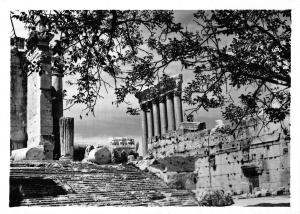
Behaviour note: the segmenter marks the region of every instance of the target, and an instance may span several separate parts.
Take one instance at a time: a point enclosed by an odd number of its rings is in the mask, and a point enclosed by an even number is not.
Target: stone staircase
[[[178,190],[170,187],[157,177],[151,173],[142,171],[132,166],[124,165],[96,165],[88,163],[61,161],[23,161],[21,162],[11,162],[10,175],[10,198],[11,202],[10,206],[198,206],[198,202],[195,198],[193,193],[187,190]]]

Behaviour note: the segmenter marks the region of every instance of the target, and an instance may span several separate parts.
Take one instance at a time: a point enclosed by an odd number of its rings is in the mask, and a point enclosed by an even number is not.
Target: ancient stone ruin
[[[284,121],[285,127],[278,123],[271,123],[267,126],[263,126],[260,118],[250,118],[242,122],[241,126],[232,134],[229,134],[224,131],[235,127],[235,124],[223,124],[220,120],[216,127],[210,130],[206,129],[205,123],[197,122],[183,122],[182,111],[182,104],[180,94],[181,90],[182,76],[169,77],[167,86],[161,82],[154,86],[141,92],[136,95],[143,109],[141,117],[143,134],[143,140],[142,144],[144,156],[148,155],[158,160],[159,164],[150,164],[148,170],[155,173],[167,182],[176,184],[178,188],[186,188],[196,190],[210,188],[220,188],[233,194],[252,193],[262,190],[273,192],[283,189],[288,193],[290,186],[290,157],[289,153],[290,147],[289,122],[289,117]],[[136,163],[143,168],[148,168],[142,163]]]
[[[181,97],[182,79],[182,75],[181,74],[168,78],[154,87],[151,87],[135,95],[138,99],[142,110],[141,116],[142,114],[142,154],[145,155],[148,153],[148,144],[152,141],[153,137],[157,138],[165,134],[170,131],[175,131],[183,120],[183,115]]]
[[[228,195],[241,194],[265,195],[290,193],[290,147],[289,118],[285,120],[286,129],[279,124],[270,124],[266,127],[260,122],[261,118],[248,118],[232,135],[223,131],[236,124],[219,124],[216,128],[208,130],[203,122],[184,121],[181,96],[182,86],[182,74],[168,77],[148,89],[136,94],[142,110],[141,116],[142,128],[142,155],[145,160],[138,159],[133,154],[127,161],[143,170],[127,165],[110,165],[111,152],[103,148],[86,148],[86,159],[103,166],[88,163],[72,162],[74,139],[74,118],[63,118],[63,88],[62,83],[63,73],[52,68],[53,63],[61,63],[61,56],[53,56],[49,48],[50,35],[43,33],[38,36],[38,44],[35,50],[24,56],[24,39],[12,38],[11,57],[11,156],[14,161],[11,164],[10,182],[11,186],[12,206],[22,206],[41,205],[45,206],[66,205],[96,205],[103,206],[110,205],[167,206],[176,205],[185,206],[208,205],[224,206],[232,203]],[[28,73],[25,69],[27,60],[39,62],[40,70]],[[33,160],[62,160],[57,162],[29,161]],[[121,149],[119,156],[123,155]]]
[[[50,160],[59,158],[66,155],[65,149],[73,146],[73,137],[66,139],[70,134],[73,135],[74,127],[74,122],[69,126],[62,127],[60,132],[59,120],[61,119],[61,123],[65,124],[64,120],[71,120],[67,118],[63,118],[63,95],[62,80],[63,74],[53,68],[52,64],[59,60],[57,56],[53,57],[49,47],[49,43],[53,36],[46,33],[39,33],[37,47],[25,56],[24,51],[24,39],[16,37],[11,39],[11,117],[11,132],[10,136],[11,150],[15,150],[25,148],[29,148],[25,153],[29,157],[34,157],[34,154],[28,155],[27,153],[34,153],[31,148],[36,147],[41,147],[44,152],[44,159]],[[27,61],[39,63],[39,71],[33,70],[27,71]],[[60,141],[67,146],[61,146]],[[72,152],[67,155],[73,156]],[[66,144],[70,143],[71,145]]]

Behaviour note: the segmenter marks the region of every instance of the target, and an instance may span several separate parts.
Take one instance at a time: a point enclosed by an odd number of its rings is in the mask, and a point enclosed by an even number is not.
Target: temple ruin
[[[60,138],[65,136],[60,136],[59,123],[59,119],[63,117],[63,102],[62,81],[63,73],[53,68],[53,63],[59,63],[59,56],[53,56],[49,48],[49,43],[53,36],[49,34],[39,33],[37,47],[26,55],[24,50],[25,44],[25,40],[21,38],[15,37],[11,39],[11,114],[11,132],[10,136],[11,150],[41,146],[44,150],[46,160],[57,159],[61,157],[61,153]],[[27,73],[27,61],[35,62],[39,62],[39,71],[32,70]]]
[[[149,171],[149,173],[128,165],[95,165],[78,162],[72,162],[74,137],[74,118],[63,118],[63,87],[62,83],[63,73],[53,68],[53,63],[60,64],[61,56],[53,56],[49,48],[49,42],[53,36],[43,33],[39,33],[37,48],[25,56],[24,47],[24,39],[18,38],[12,38],[11,55],[11,125],[10,138],[11,150],[28,149],[47,161],[11,161],[10,183],[12,190],[22,183],[28,198],[12,200],[13,206],[24,206],[41,205],[45,206],[66,205],[92,205],[105,206],[110,205],[165,206],[169,205],[190,206],[195,206],[199,204],[193,192],[208,188],[223,189],[238,195],[244,193],[253,193],[260,189],[267,190],[276,194],[289,193],[290,185],[290,146],[289,117],[284,121],[286,129],[279,124],[270,124],[265,128],[259,118],[250,118],[244,121],[234,134],[229,134],[221,130],[234,126],[234,124],[228,124],[212,129],[206,129],[205,123],[184,121],[181,95],[183,78],[181,74],[169,77],[165,77],[157,84],[136,94],[141,107],[142,143],[142,154],[144,161],[140,156],[135,165]],[[27,73],[25,68],[26,60],[39,61],[40,70]],[[18,153],[16,160],[22,160],[23,153]],[[35,193],[40,197],[35,199]],[[58,161],[46,162],[53,159]],[[150,166],[144,167],[149,162]]]
[[[137,94],[142,110],[141,119],[142,123],[143,137],[142,148],[143,146],[143,156],[150,155],[162,162],[168,162],[169,168],[174,168],[173,173],[177,180],[181,180],[180,187],[192,189],[220,188],[237,193],[252,193],[258,189],[269,189],[273,190],[281,188],[289,192],[290,184],[290,157],[289,153],[290,149],[289,118],[284,121],[286,128],[282,127],[280,123],[271,123],[267,126],[262,125],[261,118],[250,118],[242,122],[239,128],[232,134],[228,134],[222,130],[233,128],[235,124],[226,124],[210,130],[206,129],[205,123],[197,122],[183,122],[182,111],[181,91],[182,75],[179,75],[168,78],[166,82],[160,82],[156,85]],[[188,180],[192,178],[192,183]]]
[[[168,132],[177,130],[183,119],[183,115],[181,97],[182,79],[182,75],[181,74],[166,78],[162,83],[161,81],[156,87],[151,87],[135,95],[138,99],[142,110],[141,116],[142,114],[142,153],[144,157],[148,152],[148,144],[152,141],[153,137],[160,137]]]

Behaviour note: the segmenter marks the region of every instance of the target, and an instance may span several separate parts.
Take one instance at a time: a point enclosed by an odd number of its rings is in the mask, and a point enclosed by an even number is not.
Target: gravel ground
[[[277,196],[271,197],[273,196],[265,197],[251,198],[243,199],[239,199],[236,197],[234,197],[234,201],[235,203],[231,206],[254,207],[289,207],[290,205],[290,196],[288,195],[285,195],[281,196]]]

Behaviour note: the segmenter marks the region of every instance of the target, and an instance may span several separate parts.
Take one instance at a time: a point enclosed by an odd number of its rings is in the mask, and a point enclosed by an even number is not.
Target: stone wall
[[[191,166],[197,175],[196,188],[219,187],[238,193],[245,192],[251,192],[256,187],[266,189],[276,189],[282,186],[289,190],[290,180],[290,175],[289,152],[290,146],[289,127],[286,131],[278,124],[270,124],[267,129],[262,126],[258,119],[252,119],[243,123],[242,128],[236,131],[234,135],[225,134],[215,130],[205,130],[187,133],[181,135],[176,132],[172,132],[165,135],[158,139],[153,138],[151,143],[148,145],[149,151],[156,159],[165,159],[172,156],[175,161],[177,156],[184,157],[194,157],[195,159]],[[289,118],[284,122],[289,125]],[[229,125],[224,126],[229,128]]]
[[[26,98],[27,90],[27,73],[23,69],[22,63],[25,59],[24,53],[18,50],[17,46],[13,46],[11,50],[11,68],[10,72],[11,76],[11,81],[10,94],[11,92],[10,101],[10,133],[11,149],[18,149],[26,147],[27,137],[26,129],[27,123],[26,116],[26,112],[27,96]]]

